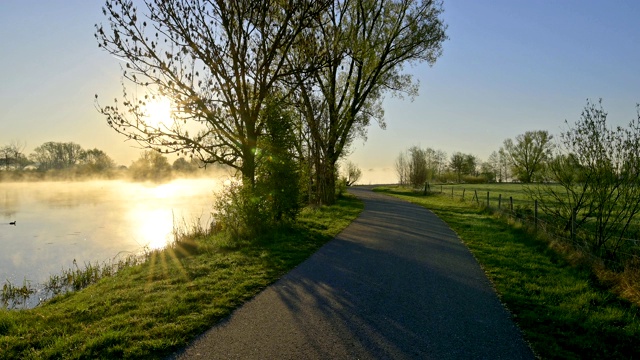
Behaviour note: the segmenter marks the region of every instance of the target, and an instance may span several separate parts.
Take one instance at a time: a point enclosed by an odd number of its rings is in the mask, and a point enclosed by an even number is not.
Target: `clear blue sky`
[[[433,67],[422,65],[407,69],[421,82],[420,95],[413,100],[385,99],[387,130],[371,125],[367,142],[356,140],[349,159],[361,167],[365,175],[365,182],[393,180],[393,163],[399,152],[413,145],[443,150],[450,155],[457,151],[473,154],[484,160],[507,139],[530,130],[546,130],[556,135],[565,128],[564,121],[575,122],[588,99],[602,99],[612,125],[623,125],[636,116],[635,104],[640,100],[640,1],[590,1],[444,0],[444,7],[449,39],[444,45],[444,54]],[[46,141],[73,141],[88,149],[96,147],[105,151],[119,163],[127,165],[140,153],[109,128],[94,108],[93,97],[96,92],[106,99],[120,94],[119,61],[98,49],[93,35],[95,23],[102,22],[101,1],[72,0],[1,0],[0,6],[0,146],[16,139],[27,143],[27,152]],[[382,169],[388,169],[390,176],[381,175]]]

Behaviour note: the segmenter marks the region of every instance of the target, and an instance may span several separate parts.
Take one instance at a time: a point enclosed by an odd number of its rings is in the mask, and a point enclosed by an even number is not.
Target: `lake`
[[[25,279],[34,286],[44,282],[53,274],[59,274],[61,270],[72,268],[74,259],[82,269],[85,263],[107,262],[122,256],[139,253],[145,248],[155,249],[163,247],[171,240],[174,225],[189,224],[199,220],[204,227],[210,223],[215,191],[221,187],[221,179],[200,179],[178,180],[162,184],[138,183],[119,181],[0,183],[0,286],[8,280],[15,285],[22,285]],[[8,225],[15,220],[17,225]]]

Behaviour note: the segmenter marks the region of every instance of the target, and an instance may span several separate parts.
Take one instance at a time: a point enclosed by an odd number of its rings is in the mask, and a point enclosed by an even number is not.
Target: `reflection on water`
[[[190,180],[178,180],[165,184],[155,185],[116,181],[68,182],[0,183],[0,282],[8,280],[15,284],[21,284],[25,278],[35,284],[44,282],[48,277],[72,266],[74,258],[80,264],[108,261],[120,255],[140,252],[144,247],[161,248],[170,240],[174,224],[191,223],[199,218],[205,227],[209,221],[214,193],[220,186],[220,181],[215,179],[194,179]],[[17,226],[8,225],[13,220],[17,221]]]

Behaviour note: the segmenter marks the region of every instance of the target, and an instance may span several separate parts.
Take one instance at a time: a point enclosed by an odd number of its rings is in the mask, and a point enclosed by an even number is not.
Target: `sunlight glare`
[[[149,210],[139,212],[137,219],[139,225],[138,228],[138,236],[142,241],[142,243],[152,250],[159,249],[164,247],[171,242],[172,238],[173,224],[173,217],[171,212],[164,209],[160,209],[156,210]]]
[[[180,186],[175,183],[167,183],[156,186],[151,189],[151,192],[155,198],[160,198],[175,197],[180,190]]]
[[[168,126],[172,123],[171,113],[172,113],[171,106],[171,102],[167,97],[162,96],[149,101],[146,106],[146,120],[149,126],[157,127],[161,125]]]

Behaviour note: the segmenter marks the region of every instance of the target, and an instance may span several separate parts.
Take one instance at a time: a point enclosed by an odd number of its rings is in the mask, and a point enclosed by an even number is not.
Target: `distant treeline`
[[[163,181],[176,177],[204,175],[203,164],[195,159],[178,158],[172,163],[162,154],[152,151],[144,151],[138,159],[132,162],[129,167],[122,165],[118,166],[105,152],[99,149],[84,149],[78,144],[71,142],[46,142],[35,148],[33,152],[27,155],[24,152],[25,145],[15,141],[0,147],[0,181],[72,180],[80,180],[92,178],[111,179],[122,178],[137,181]]]

